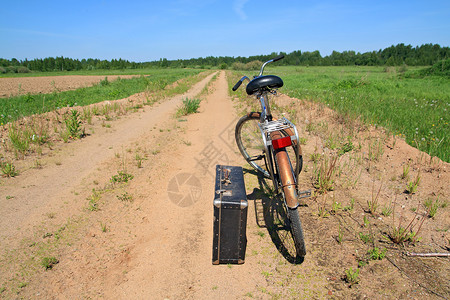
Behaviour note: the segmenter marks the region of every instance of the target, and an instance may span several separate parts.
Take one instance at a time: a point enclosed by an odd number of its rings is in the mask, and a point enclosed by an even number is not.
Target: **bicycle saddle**
[[[249,82],[246,88],[247,95],[251,95],[260,90],[270,88],[279,88],[283,86],[283,82],[281,78],[277,76],[273,75],[264,75],[266,76],[262,76],[255,78]]]

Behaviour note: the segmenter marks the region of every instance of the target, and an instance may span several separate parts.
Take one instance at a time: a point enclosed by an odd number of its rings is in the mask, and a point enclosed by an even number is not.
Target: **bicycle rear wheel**
[[[292,235],[294,242],[298,258],[299,257],[303,257],[306,255],[306,251],[303,232],[301,222],[298,211],[298,208],[293,209],[287,208],[287,214],[289,219],[290,231]]]
[[[250,114],[243,116],[236,125],[235,132],[235,137],[238,148],[245,159],[253,168],[262,174],[267,178],[270,178],[270,174],[265,162],[266,156],[265,149],[260,129],[258,125],[260,121],[260,113],[250,113]],[[285,148],[290,157],[295,157],[294,165],[294,169],[298,169],[300,173],[303,164],[302,155],[298,155],[299,150],[301,154],[300,146],[297,147],[293,145]],[[290,135],[286,131],[282,130],[282,134],[286,136]]]

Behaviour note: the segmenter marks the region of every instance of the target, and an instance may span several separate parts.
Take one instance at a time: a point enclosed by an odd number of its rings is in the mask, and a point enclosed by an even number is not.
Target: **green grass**
[[[200,105],[201,100],[199,99],[193,99],[185,98],[184,100],[183,98],[183,103],[181,107],[177,110],[176,117],[179,117],[188,115],[194,113],[196,113]]]
[[[387,69],[383,67],[279,67],[277,68],[268,68],[267,73],[281,76],[284,81],[284,86],[280,91],[296,98],[325,103],[331,108],[349,117],[361,116],[366,123],[383,126],[395,135],[405,138],[406,143],[450,163],[450,79],[446,77],[431,76],[420,78],[414,78],[410,76],[398,75],[394,69]],[[417,68],[406,72],[416,72]]]
[[[0,98],[0,125],[16,120],[22,117],[52,111],[62,107],[83,106],[108,100],[122,99],[136,93],[147,91],[151,92],[164,89],[166,86],[182,78],[198,74],[200,70],[180,69],[172,69],[168,70],[152,70],[149,75],[128,79],[123,79],[111,81],[103,80],[97,85],[90,87],[77,89],[77,90],[61,92],[56,91],[50,94],[38,94],[34,95],[30,94],[6,98]]]
[[[8,73],[0,74],[0,78],[23,77],[63,76],[79,75],[88,76],[93,76],[116,75],[120,76],[123,75],[148,75],[148,74],[172,72],[174,70],[185,70],[188,72],[194,71],[196,74],[204,70],[198,69],[195,70],[186,68],[181,69],[169,69],[147,68],[142,69],[131,69],[109,70],[105,69],[89,70],[57,71],[45,72],[33,71],[29,73]]]

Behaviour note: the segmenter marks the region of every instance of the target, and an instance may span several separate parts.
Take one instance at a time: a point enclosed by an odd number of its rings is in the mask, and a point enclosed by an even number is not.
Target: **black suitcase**
[[[217,165],[216,168],[216,176],[214,206],[214,225],[213,248],[212,263],[216,265],[219,264],[243,264],[245,260],[245,254],[247,241],[246,234],[247,212],[248,203],[243,175],[242,167]]]

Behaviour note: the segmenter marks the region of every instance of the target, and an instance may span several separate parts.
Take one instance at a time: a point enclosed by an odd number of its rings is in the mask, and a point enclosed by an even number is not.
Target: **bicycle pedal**
[[[252,161],[261,160],[265,157],[264,155],[260,155],[258,156],[254,156],[249,158],[248,161]]]
[[[298,194],[298,198],[300,199],[307,198],[311,197],[311,190],[307,190],[303,191],[299,191]]]

